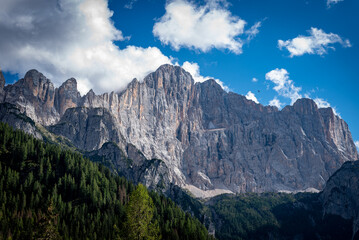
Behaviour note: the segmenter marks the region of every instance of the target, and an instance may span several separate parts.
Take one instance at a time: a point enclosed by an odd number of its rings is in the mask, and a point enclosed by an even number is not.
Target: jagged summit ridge
[[[50,129],[68,138],[80,149],[91,151],[101,148],[104,143],[113,141],[123,148],[129,143],[141,151],[147,159],[162,159],[169,169],[168,179],[176,184],[196,192],[199,197],[225,192],[295,191],[310,188],[322,189],[326,180],[344,162],[358,157],[348,126],[344,121],[334,114],[331,109],[319,109],[312,99],[300,99],[292,106],[288,106],[280,111],[274,107],[257,104],[236,93],[224,91],[213,79],[202,83],[195,83],[191,75],[179,66],[163,65],[140,81],[135,79],[121,92],[114,92],[97,95],[92,91],[82,97],[78,93],[75,79],[70,79],[56,89],[39,74],[29,74],[28,80],[36,78],[43,86],[36,96],[34,91],[21,85],[23,79],[14,84],[5,87],[5,100],[24,108],[27,115],[43,125],[53,125]],[[12,92],[19,91],[22,86],[22,92],[17,97]],[[93,109],[105,109],[101,111]]]

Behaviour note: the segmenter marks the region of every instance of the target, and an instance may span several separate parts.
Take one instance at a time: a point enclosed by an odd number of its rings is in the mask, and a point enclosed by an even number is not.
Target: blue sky
[[[219,80],[232,91],[246,95],[250,90],[261,104],[267,105],[276,98],[283,106],[289,104],[299,96],[322,100],[322,103],[330,104],[349,125],[354,140],[359,140],[359,112],[358,108],[359,98],[359,67],[358,63],[359,53],[359,0],[342,0],[328,5],[327,0],[264,0],[200,1],[124,0],[120,1],[110,0],[84,0],[79,2],[93,2],[79,6],[73,5],[64,0],[56,4],[42,4],[43,0],[35,0],[36,4],[29,6],[33,12],[50,12],[56,7],[56,11],[48,16],[46,22],[57,16],[53,24],[58,31],[46,34],[49,29],[41,26],[42,19],[38,19],[33,15],[27,14],[10,5],[10,0],[7,8],[0,10],[0,31],[16,37],[19,44],[30,43],[30,48],[18,52],[5,50],[17,47],[8,45],[12,38],[0,41],[0,61],[0,65],[4,71],[8,83],[23,75],[26,69],[36,68],[48,75],[58,85],[68,78],[73,76],[77,78],[84,92],[91,88],[100,93],[112,87],[113,82],[99,81],[102,75],[110,76],[114,75],[121,76],[122,85],[115,85],[120,88],[134,77],[140,78],[159,64],[166,62],[182,64],[187,61],[191,64],[198,65],[200,73],[197,78],[209,76]],[[91,59],[98,58],[111,62],[111,57],[136,59],[126,69],[134,66],[150,64],[151,66],[138,70],[142,73],[135,77],[132,71],[118,70],[127,61],[122,61],[107,70],[95,71],[93,66],[101,66],[100,62],[88,62],[90,67],[73,68],[77,62],[82,63],[84,58],[73,58],[80,55],[88,59],[89,51],[73,45],[76,41],[93,49],[99,45],[109,41],[121,51],[116,56],[101,54],[101,47],[91,53]],[[188,36],[181,35],[175,22],[162,17],[169,12],[170,3],[174,14],[184,6],[191,8],[196,15],[202,9],[208,21],[228,21],[216,28],[207,30],[208,24]],[[257,34],[249,41],[249,32],[245,33],[257,23],[261,23]],[[75,17],[77,6],[82,11],[86,10],[86,18]],[[183,20],[183,24],[200,24],[189,16]],[[8,22],[4,20],[5,13],[14,16],[14,22]],[[105,23],[91,22],[89,16],[98,17]],[[226,27],[232,28],[237,22],[237,31],[244,33],[232,34],[236,30],[230,29],[226,32]],[[41,40],[33,35],[35,31],[45,42],[37,45]],[[11,1],[24,5],[24,0]],[[154,27],[157,22],[159,30],[155,33]],[[153,61],[150,56],[157,56],[158,61]],[[278,39],[284,42],[279,49]],[[94,7],[101,10],[93,14]],[[57,36],[59,30],[65,34]],[[241,27],[242,20],[247,23]],[[286,47],[292,47],[291,53]],[[71,62],[71,66],[62,63]],[[89,73],[82,76],[82,72]],[[305,45],[310,41],[311,45]],[[314,33],[318,34],[315,39]]]

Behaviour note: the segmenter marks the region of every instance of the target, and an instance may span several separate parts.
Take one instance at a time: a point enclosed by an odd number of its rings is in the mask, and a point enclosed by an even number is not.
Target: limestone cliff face
[[[61,117],[65,112],[68,108],[70,108],[77,107],[81,99],[80,93],[78,92],[77,87],[77,83],[76,79],[72,78],[70,78],[61,85],[55,92],[55,101],[54,106],[60,115]]]
[[[77,91],[75,79],[71,79],[54,91],[52,85],[40,74],[34,73],[11,86],[5,87],[6,99],[21,106],[23,100],[34,108],[37,115],[26,113],[36,121],[46,125],[54,124],[48,128],[55,133],[69,138],[78,148],[89,151],[100,149],[107,142],[115,142],[128,155],[126,148],[130,145],[141,151],[146,159],[161,159],[168,169],[168,181],[189,189],[199,196],[209,196],[224,192],[296,191],[311,188],[322,189],[328,177],[346,161],[359,158],[347,124],[334,114],[332,108],[320,109],[311,99],[300,99],[292,106],[288,106],[280,111],[276,108],[254,103],[243,96],[231,92],[227,93],[213,80],[195,84],[189,73],[179,67],[164,64],[155,72],[150,74],[141,82],[135,79],[122,91],[96,95],[92,90],[81,99]],[[12,94],[13,88],[20,89],[20,85],[23,92],[17,98]],[[43,87],[36,88],[37,84]]]
[[[0,121],[8,124],[14,128],[15,129],[19,129],[25,132],[26,133],[33,135],[35,138],[39,139],[43,139],[41,133],[37,128],[34,121],[32,119],[21,113],[19,109],[15,105],[8,103],[0,103]]]
[[[325,214],[339,215],[345,219],[353,220],[353,237],[356,233],[354,239],[358,239],[359,235],[359,169],[359,161],[349,162],[344,163],[342,167],[330,177],[323,191],[320,195],[320,197],[323,203],[323,210]]]
[[[143,154],[136,148],[133,145],[129,144],[123,150],[116,144],[112,142],[109,142],[104,144],[99,150],[92,151],[84,154],[93,161],[98,162],[108,167],[116,172],[120,175],[135,183],[142,183],[151,189],[155,189],[159,191],[167,191],[170,181],[168,177],[168,167],[162,160],[154,159],[149,160],[145,158]]]
[[[104,143],[111,142],[120,143],[122,139],[121,134],[118,129],[116,120],[106,108],[93,108],[79,107],[68,109],[59,122],[55,125],[49,127],[49,130],[54,133],[66,137],[79,149],[89,151],[95,150],[101,148]]]
[[[25,114],[36,122],[45,125],[53,124],[58,121],[60,116],[54,107],[55,89],[51,81],[42,74],[35,70],[31,70],[26,73],[24,78],[19,80],[15,84],[11,85],[7,85],[5,88],[5,95],[4,102],[12,103],[18,106],[21,112],[25,113]]]
[[[19,108],[21,112],[25,114],[36,122],[46,126],[57,123],[66,110],[67,108],[76,107],[80,100],[80,95],[77,89],[77,84],[75,79],[69,79],[57,89],[55,89],[51,81],[48,79],[41,73],[36,70],[30,70],[25,74],[24,78],[11,85],[3,86],[1,78],[2,74],[0,75],[0,102],[6,102],[14,104]],[[1,89],[5,90],[1,93]]]

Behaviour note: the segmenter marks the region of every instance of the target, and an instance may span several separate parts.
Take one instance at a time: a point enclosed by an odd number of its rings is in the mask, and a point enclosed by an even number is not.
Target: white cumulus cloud
[[[342,1],[345,1],[343,0],[327,0],[327,7],[330,8],[331,6],[336,4]]]
[[[5,0],[1,2],[0,15],[0,30],[1,34],[0,43],[0,65],[3,70],[22,75],[31,68],[35,68],[42,72],[58,85],[68,78],[73,77],[77,78],[80,92],[84,95],[91,87],[98,93],[116,90],[123,88],[135,77],[141,79],[150,72],[156,70],[161,64],[172,63],[172,59],[162,54],[158,48],[154,47],[143,48],[134,46],[128,46],[122,49],[115,45],[114,41],[122,41],[127,39],[120,30],[116,29],[111,20],[112,12],[108,7],[108,0],[37,0],[33,1],[23,0]]]
[[[250,91],[244,96],[249,100],[253,100],[252,101],[258,104],[259,102],[256,97],[255,94]]]
[[[200,69],[198,64],[196,63],[186,61],[186,62],[183,63],[182,68],[191,74],[195,82],[203,82],[209,79],[214,79],[224,90],[228,92],[229,90],[230,89],[226,86],[225,86],[223,82],[218,79],[213,78],[208,76],[204,77],[201,75],[200,74]]]
[[[252,78],[252,82],[258,82],[258,79],[254,77]]]
[[[227,49],[237,54],[242,53],[243,40],[238,36],[243,35],[246,22],[238,17],[233,15],[227,8],[226,1],[216,0],[207,0],[206,4],[198,7],[194,2],[185,0],[174,0],[167,3],[166,8],[166,13],[154,24],[153,31],[154,36],[158,37],[161,42],[167,45],[171,45],[176,51],[183,47],[194,49],[198,49],[201,51],[206,52],[213,48],[222,49]],[[245,35],[249,38],[253,38],[258,32],[261,22],[257,22]]]
[[[332,33],[325,33],[323,30],[312,27],[309,31],[309,36],[300,35],[296,38],[284,41],[282,40],[278,40],[278,46],[281,50],[285,48],[289,51],[290,57],[299,56],[306,54],[315,54],[322,55],[327,53],[328,49],[336,49],[332,46],[337,43],[345,47],[351,47],[350,41],[348,39],[344,40],[339,35]]]
[[[277,92],[279,96],[290,99],[292,104],[298,99],[303,97],[301,93],[302,87],[296,87],[293,80],[289,79],[289,74],[286,69],[282,69],[276,68],[265,75],[266,80],[271,81],[274,85],[273,89]],[[336,115],[340,117],[340,114],[336,110],[336,108],[331,106],[329,102],[321,98],[316,97],[312,100],[317,104],[318,108],[326,108],[331,107]],[[275,106],[281,109],[284,104],[276,97],[269,102],[269,106]],[[303,96],[310,99],[311,98],[308,93]]]
[[[293,104],[297,99],[302,98],[302,97],[301,93],[300,95],[301,87],[297,87],[295,86],[293,81],[289,79],[289,74],[286,69],[280,69],[276,69],[269,72],[265,75],[266,80],[268,80],[275,84],[276,85],[272,88],[281,96],[286,97],[291,99],[291,104]]]
[[[281,109],[283,105],[283,103],[281,103],[279,99],[276,98],[278,97],[274,97],[271,101],[270,99],[269,105],[272,106],[274,106],[278,108],[279,109]]]

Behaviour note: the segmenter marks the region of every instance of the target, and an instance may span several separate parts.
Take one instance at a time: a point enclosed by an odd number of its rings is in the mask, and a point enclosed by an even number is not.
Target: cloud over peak
[[[275,84],[276,85],[272,88],[281,96],[286,97],[291,99],[291,104],[293,104],[297,99],[302,98],[302,97],[301,93],[300,95],[301,87],[297,87],[295,86],[293,81],[289,79],[289,74],[286,69],[280,69],[276,69],[269,72],[265,75],[266,80],[268,80]]]
[[[218,79],[208,76],[204,77],[201,75],[200,74],[200,69],[198,64],[196,63],[185,61],[182,66],[182,68],[191,74],[195,82],[203,82],[210,79],[214,79],[222,88],[223,89],[228,92],[230,89],[226,86],[225,86],[223,82]]]
[[[242,48],[244,41],[238,37],[246,31],[244,29],[246,22],[233,14],[228,10],[226,1],[208,0],[204,6],[197,6],[192,2],[185,0],[175,0],[169,2],[166,6],[166,13],[156,23],[153,28],[153,32],[154,36],[158,37],[161,42],[167,45],[171,45],[176,51],[183,47],[194,49],[198,49],[203,52],[207,52],[213,48],[222,49],[227,49],[237,54],[242,53]],[[256,35],[261,24],[258,21],[246,34],[249,40]]]
[[[244,96],[249,100],[253,100],[252,101],[258,104],[259,102],[256,97],[255,94],[250,91]]]
[[[337,43],[345,47],[351,47],[350,41],[348,39],[344,40],[339,35],[332,33],[327,34],[323,30],[312,27],[309,31],[309,36],[300,35],[296,38],[284,41],[282,40],[278,40],[278,46],[281,50],[285,47],[289,52],[291,57],[297,56],[301,56],[305,54],[313,54],[322,55],[327,53],[328,49],[336,49],[332,46]]]
[[[6,0],[1,3],[0,14],[0,50],[1,54],[0,65],[4,71],[9,71],[23,75],[29,68],[36,68],[50,78],[57,86],[70,77],[77,78],[80,92],[83,94],[92,88],[98,93],[116,90],[124,87],[135,77],[141,79],[147,74],[155,70],[164,63],[172,63],[172,59],[162,54],[158,48],[154,47],[143,48],[134,46],[128,46],[122,50],[113,42],[127,40],[122,32],[115,27],[110,19],[113,13],[108,7],[108,0],[80,0],[76,1],[68,0],[38,0],[34,1],[22,0]]]
[[[289,74],[287,70],[282,68],[283,69],[276,68],[265,75],[266,80],[270,81],[276,85],[272,88],[278,93],[278,97],[279,96],[290,99],[292,105],[297,99],[302,98],[301,90],[303,89],[300,87],[296,87],[293,81],[289,79]],[[316,97],[312,100],[317,104],[318,108],[326,108],[331,107],[336,115],[340,117],[339,113],[336,111],[335,107],[332,107],[329,102],[321,98]],[[269,103],[270,106],[276,106],[280,110],[284,104],[275,96]],[[304,94],[304,97],[311,98],[309,94]]]

